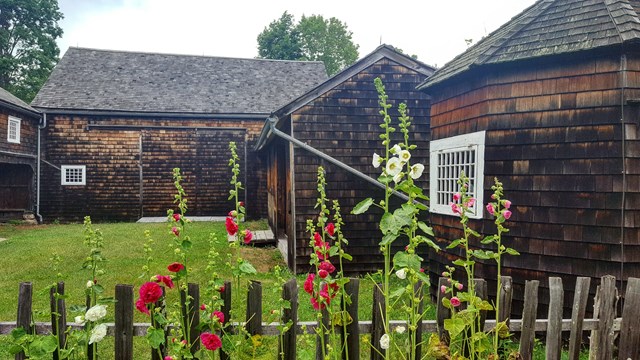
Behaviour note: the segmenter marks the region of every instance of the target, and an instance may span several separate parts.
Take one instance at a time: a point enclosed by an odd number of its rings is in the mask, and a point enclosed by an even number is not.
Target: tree
[[[59,50],[55,40],[62,36],[62,30],[57,24],[63,17],[59,9],[57,0],[0,0],[0,86],[25,101],[30,102],[47,79],[58,60]]]
[[[299,60],[302,58],[300,41],[300,35],[293,23],[294,19],[293,15],[289,14],[285,11],[279,19],[272,22],[258,36],[258,40],[259,57],[267,59],[294,60]]]
[[[358,57],[358,46],[352,42],[352,32],[348,30],[347,25],[338,19],[333,17],[328,20],[319,15],[314,15],[307,17],[303,15],[298,24],[294,25],[293,16],[285,12],[280,19],[273,22],[260,33],[258,39],[259,56],[262,58],[294,60],[323,61],[329,75],[333,75],[342,69],[356,61]]]

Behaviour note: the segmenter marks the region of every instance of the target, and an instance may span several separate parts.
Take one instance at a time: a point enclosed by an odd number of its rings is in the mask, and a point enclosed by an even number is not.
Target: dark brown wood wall
[[[413,151],[412,161],[428,165],[429,119],[429,103],[426,96],[414,88],[427,77],[387,59],[382,59],[292,114],[294,137],[374,178],[379,177],[379,170],[372,167],[373,152],[380,154],[385,150],[379,140],[381,118],[379,112],[378,99],[373,80],[379,76],[384,82],[390,102],[394,104],[394,110],[402,101],[408,105],[409,113],[414,119],[412,127],[412,142],[419,147]],[[380,233],[377,225],[382,213],[374,212],[356,216],[348,215],[355,204],[367,197],[383,198],[383,191],[301,149],[295,148],[295,215],[297,247],[296,259],[298,272],[305,272],[308,268],[310,250],[309,243],[310,234],[306,233],[306,220],[317,216],[317,211],[314,207],[317,196],[316,176],[318,166],[322,164],[327,170],[327,197],[340,200],[345,223],[345,235],[349,242],[347,250],[355,259],[346,265],[346,270],[352,272],[375,271],[381,267],[382,258],[379,254]],[[428,186],[428,167],[419,184],[426,190]],[[397,124],[397,113],[394,111],[394,123]],[[400,239],[396,246],[405,246]]]
[[[3,108],[0,104],[0,150],[35,155],[37,154],[37,130],[39,118],[32,115],[30,116],[9,109]],[[20,144],[11,143],[7,142],[8,122],[8,116],[12,116],[21,119],[20,140]],[[6,155],[0,154],[0,156],[8,156]]]
[[[513,203],[513,215],[506,225],[511,229],[505,243],[521,252],[521,256],[504,258],[505,274],[514,277],[515,287],[523,286],[525,280],[539,279],[545,285],[547,276],[564,276],[569,281],[565,288],[572,289],[575,275],[597,277],[607,274],[620,275],[621,248],[622,166],[621,87],[620,56],[582,57],[558,60],[530,62],[473,72],[467,77],[451,81],[432,91],[433,99],[431,117],[433,140],[486,129],[485,175],[485,204],[489,197],[494,177],[498,177],[504,184],[506,195]],[[440,245],[444,247],[452,240],[460,237],[461,233],[457,218],[433,213],[431,219]],[[433,265],[430,269],[435,278],[455,257],[454,252],[432,253]],[[485,211],[484,220],[469,223],[486,235],[494,232],[493,221]],[[489,279],[495,278],[495,266],[487,265],[478,268],[477,275]],[[637,229],[627,229],[634,235],[637,243]]]
[[[187,194],[190,215],[226,215],[233,205],[227,200],[230,180],[228,141],[237,141],[241,160],[241,176],[243,183],[246,167],[248,211],[250,217],[264,217],[266,213],[266,194],[258,189],[266,184],[266,172],[262,168],[262,160],[251,151],[255,139],[262,126],[261,121],[231,121],[183,119],[98,118],[63,116],[51,117],[47,131],[46,150],[46,160],[56,166],[67,165],[87,165],[87,186],[60,186],[60,171],[48,165],[43,165],[43,190],[42,213],[48,219],[77,220],[86,215],[105,220],[130,220],[145,216],[165,216],[167,209],[174,207],[173,202],[174,189],[172,177],[172,168],[180,167],[185,178],[183,185]],[[97,125],[132,125],[136,128],[108,128],[86,127],[90,124]],[[216,127],[233,127],[239,129],[216,129]],[[249,161],[245,163],[245,144]],[[140,180],[142,166],[142,187]]]

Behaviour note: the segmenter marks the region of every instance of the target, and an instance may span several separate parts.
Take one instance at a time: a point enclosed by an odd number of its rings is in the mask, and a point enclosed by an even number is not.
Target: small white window
[[[9,116],[8,119],[8,128],[7,141],[11,143],[20,143],[20,135],[21,119],[15,117]]]
[[[438,140],[431,141],[430,146],[430,211],[436,213],[454,215],[450,205],[453,200],[453,195],[460,190],[457,182],[462,171],[470,178],[468,194],[476,199],[475,203],[468,215],[471,218],[482,218],[483,204],[483,194],[485,131],[472,133]]]
[[[86,166],[82,165],[61,165],[61,185],[86,185]]]

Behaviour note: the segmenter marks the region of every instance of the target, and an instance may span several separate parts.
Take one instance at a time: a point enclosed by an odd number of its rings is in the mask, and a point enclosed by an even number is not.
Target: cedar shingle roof
[[[69,48],[53,71],[51,75],[32,103],[33,107],[53,109],[116,111],[135,112],[222,114],[266,114],[290,101],[325,80],[327,76],[323,62],[312,62],[246,59],[100,50],[81,48]]]
[[[37,115],[37,110],[36,110],[23,101],[2,88],[0,88],[0,107],[2,103],[9,106],[14,108],[19,111],[28,113],[32,115]]]
[[[521,13],[439,69],[418,88],[425,89],[474,68],[485,65],[519,61],[527,59],[585,51],[640,41],[640,19],[638,15],[640,8],[640,0],[540,0]]]

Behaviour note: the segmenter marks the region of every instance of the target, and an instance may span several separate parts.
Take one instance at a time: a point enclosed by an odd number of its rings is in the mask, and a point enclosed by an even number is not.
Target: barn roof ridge
[[[399,64],[410,68],[427,76],[431,75],[436,68],[411,57],[399,51],[392,46],[387,44],[382,44],[370,53],[325,81],[310,89],[305,93],[288,103],[272,112],[271,117],[280,119],[287,116],[320,96],[381,59],[387,58]],[[270,126],[269,119],[266,119],[260,136],[255,146],[256,151],[260,149],[270,140],[269,132]]]
[[[324,64],[320,62],[284,61],[233,58],[101,50],[71,47],[60,60],[31,105],[41,110],[56,109],[142,113],[149,112],[171,114],[175,113],[224,114],[242,113],[247,114],[267,114],[325,80],[327,76]]]
[[[12,108],[13,110],[35,116],[39,116],[39,112],[28,104],[14,95],[8,91],[0,87],[0,103],[7,107]]]
[[[556,55],[567,54],[633,43],[640,42],[640,19],[638,15],[640,8],[640,1],[636,0],[539,0],[533,4],[437,70],[432,76],[417,87],[423,90],[465,73],[473,68],[501,63],[506,63]]]

